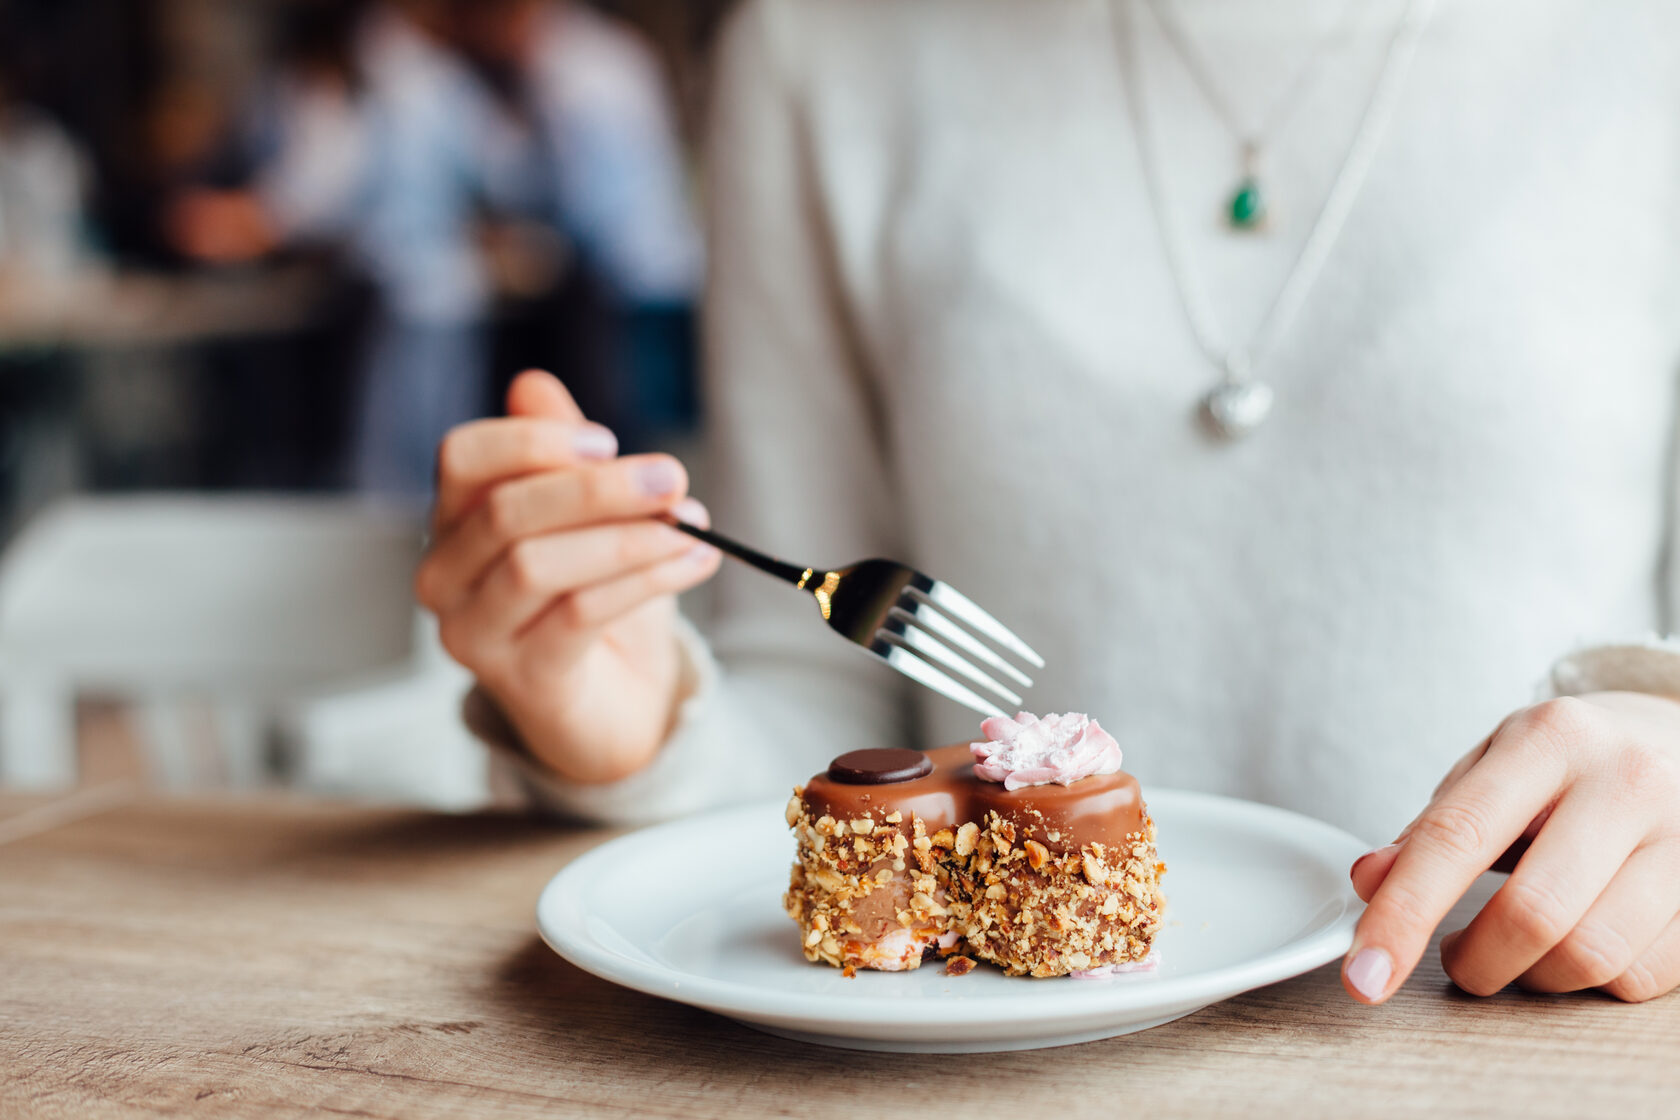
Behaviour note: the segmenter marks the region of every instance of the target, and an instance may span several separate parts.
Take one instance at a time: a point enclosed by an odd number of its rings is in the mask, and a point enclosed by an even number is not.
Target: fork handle
[[[767,555],[713,531],[668,516],[663,519],[667,524],[720,550],[766,573],[808,591],[813,576],[826,574],[811,568],[798,566]]]

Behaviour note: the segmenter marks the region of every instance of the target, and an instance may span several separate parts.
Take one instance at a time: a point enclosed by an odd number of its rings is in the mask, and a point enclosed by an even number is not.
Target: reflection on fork
[[[671,519],[672,526],[812,595],[829,626],[903,674],[961,704],[987,715],[1005,715],[999,701],[1017,708],[1033,680],[1018,664],[1042,669],[1045,660],[1016,635],[958,590],[911,567],[884,559],[870,559],[832,570],[804,567],[776,559],[708,529]]]

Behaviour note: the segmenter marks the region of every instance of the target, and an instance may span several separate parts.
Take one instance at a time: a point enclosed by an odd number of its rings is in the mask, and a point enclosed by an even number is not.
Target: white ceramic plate
[[[978,1052],[1055,1046],[1104,1038],[1164,1023],[1236,994],[1310,970],[1346,953],[1362,905],[1348,886],[1347,868],[1367,845],[1327,824],[1279,809],[1211,795],[1157,789],[1146,795],[1166,864],[1167,925],[1157,939],[1158,970],[1103,980],[1009,978],[987,965],[952,978],[934,961],[908,973],[861,972],[852,979],[801,957],[796,928],[779,906],[795,848],[780,801],[736,808],[650,828],[608,842],[577,859],[551,881],[540,896],[536,915],[544,940],[561,955],[586,971],[634,989],[711,1010],[773,1034],[840,1047],[915,1052]]]

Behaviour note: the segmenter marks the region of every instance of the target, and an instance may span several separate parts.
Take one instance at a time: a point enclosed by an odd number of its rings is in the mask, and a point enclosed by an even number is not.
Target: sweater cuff
[[[1555,662],[1540,692],[1543,699],[1601,691],[1624,691],[1645,693],[1680,699],[1680,638],[1653,635],[1636,642],[1589,646],[1569,654]]]
[[[492,749],[492,786],[504,800],[591,823],[640,824],[673,816],[701,806],[686,804],[696,796],[703,798],[708,784],[702,771],[712,771],[703,756],[706,737],[699,728],[704,713],[714,705],[721,674],[707,642],[686,619],[678,619],[676,635],[679,647],[679,698],[672,730],[654,760],[642,770],[620,781],[608,783],[576,783],[560,777],[532,755],[499,705],[480,687],[474,687],[463,700],[462,716],[469,730]]]

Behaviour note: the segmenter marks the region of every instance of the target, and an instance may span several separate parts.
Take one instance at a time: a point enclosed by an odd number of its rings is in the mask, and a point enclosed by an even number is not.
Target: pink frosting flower
[[[985,740],[969,744],[976,761],[975,774],[983,779],[1002,783],[1008,790],[1053,783],[1068,785],[1091,775],[1115,773],[1121,769],[1121,751],[1117,742],[1094,720],[1080,713],[1052,714],[1040,718],[1022,711],[1013,719],[999,716],[986,719],[980,727]]]

